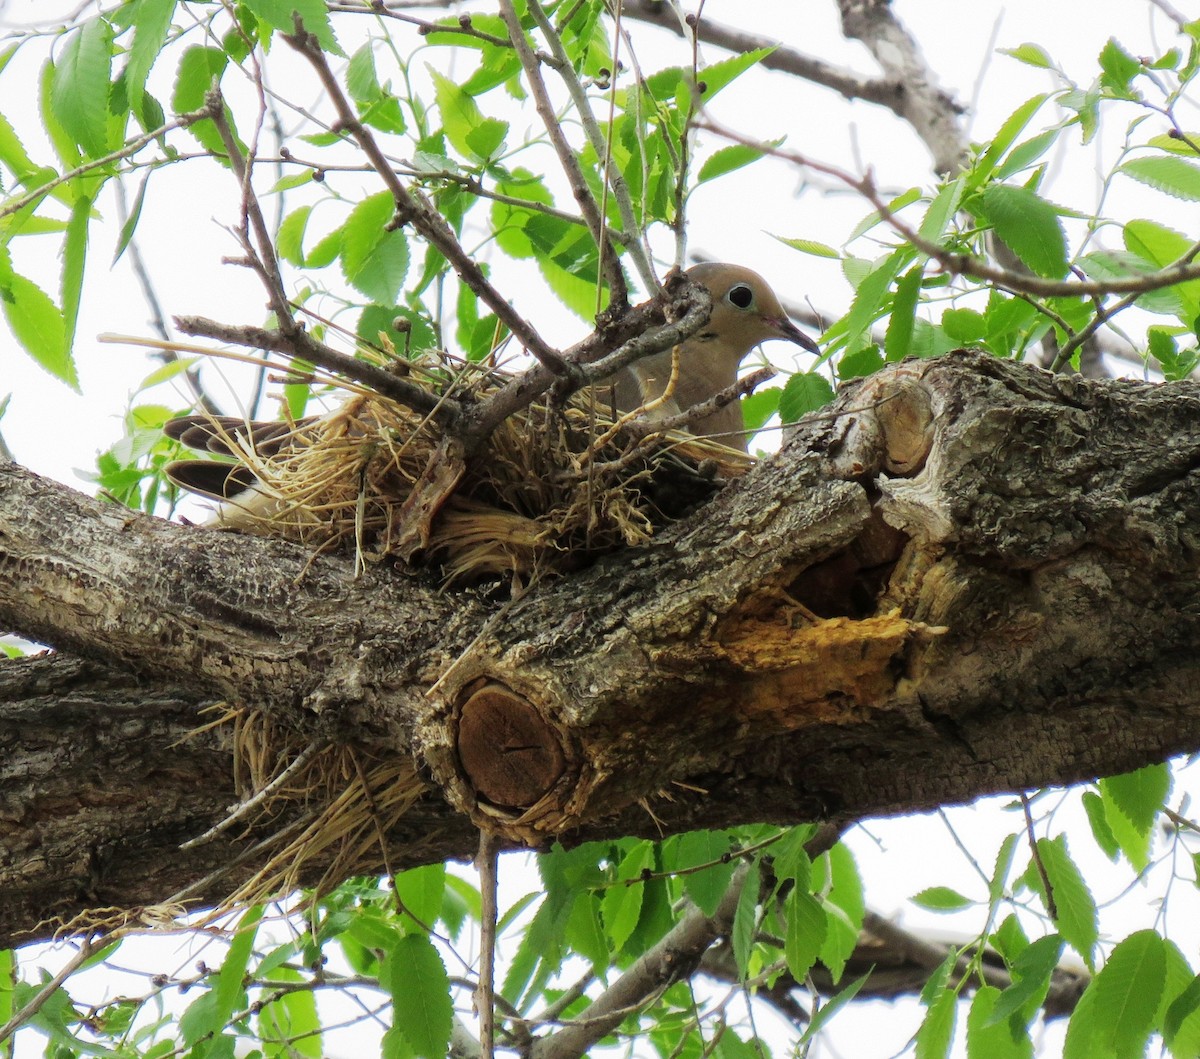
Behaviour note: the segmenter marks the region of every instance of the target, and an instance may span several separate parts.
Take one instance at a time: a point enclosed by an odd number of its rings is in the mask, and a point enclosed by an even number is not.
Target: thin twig
[[[1039,297],[1102,296],[1116,294],[1143,294],[1200,278],[1200,264],[1190,264],[1200,253],[1200,240],[1194,243],[1172,263],[1150,273],[1112,281],[1054,280],[994,266],[975,255],[951,252],[921,236],[918,232],[892,212],[876,188],[871,173],[859,178],[843,170],[795,152],[750,139],[707,120],[699,126],[732,141],[752,146],[764,153],[834,177],[862,195],[876,210],[882,220],[915,249],[938,262],[947,273],[967,276]]]
[[[230,325],[201,317],[174,317],[175,326],[185,334],[209,338],[237,345],[274,351],[311,363],[363,384],[382,396],[390,398],[416,411],[431,415],[445,427],[455,423],[463,413],[458,401],[444,398],[367,361],[338,352],[318,341],[301,327],[291,335],[250,325]]]
[[[327,96],[338,116],[338,128],[353,138],[392,194],[396,210],[396,226],[411,223],[425,239],[444,256],[467,287],[488,306],[526,349],[544,366],[557,375],[569,375],[572,371],[559,352],[547,344],[529,322],[521,316],[486,278],[479,266],[461,245],[450,226],[420,191],[407,189],[395,173],[369,129],[359,121],[357,113],[345,94],[316,39],[299,27],[297,34],[285,35],[285,40],[312,65]]]
[[[202,834],[181,844],[178,849],[186,851],[208,843],[239,821],[244,819],[266,802],[269,797],[304,768],[324,749],[327,743],[312,743],[300,754],[278,775],[247,800],[231,807],[226,816],[220,821]]]
[[[1037,846],[1029,799],[1025,793],[1021,791],[1020,798],[1026,824],[1026,832],[1033,861],[1036,867],[1044,889],[1045,894],[1047,911],[1051,919],[1057,921],[1058,913],[1052,887],[1043,861]]]
[[[566,87],[575,106],[578,118],[591,146],[602,163],[605,176],[605,188],[611,190],[621,216],[622,223],[629,238],[626,244],[635,267],[646,289],[651,293],[658,288],[658,282],[643,242],[638,238],[639,228],[627,185],[622,174],[613,162],[610,138],[602,132],[587,95],[562,42],[561,37],[548,18],[539,0],[527,0],[528,9],[546,38],[551,50],[558,62],[554,68]],[[615,16],[617,21],[613,47],[620,41],[620,10],[619,5]],[[611,254],[612,248],[605,241],[599,245],[601,255]],[[615,76],[616,61],[615,57],[613,63]],[[599,217],[605,217],[602,209]]]
[[[541,71],[540,65],[513,5],[513,0],[500,0],[500,13],[508,29],[511,41],[521,62],[534,103],[574,197],[597,245],[602,262],[606,267],[612,305],[620,313],[628,304],[627,284],[615,249],[611,243],[606,222],[583,174],[578,158],[566,138],[562,124],[551,102]],[[551,27],[550,37],[553,45],[554,35]],[[555,68],[561,65],[561,61],[556,61]]]
[[[498,857],[502,843],[500,837],[492,832],[481,829],[479,846],[474,865],[479,875],[481,900],[479,972],[475,1003],[480,1023],[481,1059],[495,1059],[495,998],[494,981],[498,911]]]

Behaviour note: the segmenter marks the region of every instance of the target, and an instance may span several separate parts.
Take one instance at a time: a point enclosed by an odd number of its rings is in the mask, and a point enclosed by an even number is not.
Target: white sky
[[[919,41],[944,86],[974,110],[967,117],[973,137],[987,138],[1024,99],[1055,87],[1052,78],[991,50],[1037,41],[1078,81],[1088,84],[1096,74],[1096,56],[1110,35],[1135,54],[1157,55],[1174,41],[1165,21],[1151,4],[1114,0],[969,0],[897,0],[896,10]],[[95,454],[121,436],[120,416],[134,387],[153,367],[135,350],[96,342],[102,331],[150,336],[147,311],[126,259],[109,271],[116,230],[111,197],[100,204],[109,225],[93,242],[76,352],[83,392],[79,397],[40,371],[0,329],[0,395],[14,395],[0,429],[20,463],[81,488],[73,469],[92,467]],[[765,163],[702,188],[690,202],[690,246],[706,256],[749,264],[765,274],[785,299],[840,314],[852,294],[836,263],[800,255],[771,239],[772,234],[817,239],[839,247],[867,205],[819,180],[802,187],[793,171]],[[166,312],[207,315],[234,323],[261,323],[265,300],[248,275],[220,260],[238,250],[223,226],[237,223],[237,187],[211,170],[183,166],[156,175],[150,201],[164,203],[138,236]],[[786,136],[799,151],[844,166],[871,165],[881,186],[899,189],[931,183],[928,156],[913,134],[888,114],[755,70],[717,100],[718,118],[756,137]],[[930,885],[947,884],[977,896],[983,888],[942,818],[924,817],[866,823],[848,838],[865,876],[869,906],[910,926],[971,936],[983,923],[980,910],[940,918],[906,903],[909,896]],[[1123,899],[1102,911],[1102,930],[1116,939],[1144,926],[1164,925],[1194,962],[1200,937],[1196,890],[1187,864],[1171,889],[1172,849],[1162,842],[1163,864],[1133,888],[1129,870],[1113,867],[1094,849],[1075,795],[1067,795],[1049,833],[1064,831],[1100,902]],[[841,39],[832,2],[708,0],[706,17],[776,37],[835,64],[874,74],[874,64],[861,46]],[[920,1021],[918,1006],[871,1004],[838,1019],[813,1055],[867,1059],[898,1054]],[[1076,138],[1055,162],[1045,194],[1081,210],[1092,207],[1132,112],[1104,127],[1093,145],[1081,149]],[[962,842],[988,871],[1001,838],[1022,825],[997,799],[947,814]],[[1157,198],[1131,182],[1118,180],[1105,207],[1111,217],[1154,216],[1185,232],[1199,228],[1196,204]],[[50,157],[33,135],[32,88],[41,56],[29,48],[0,81],[10,87],[15,69],[31,84],[28,101],[0,93],[0,111],[17,124],[36,158]],[[585,327],[522,280],[518,303],[554,343],[569,344]],[[54,246],[18,246],[19,259],[50,291],[57,288]],[[0,7],[0,25],[49,15],[52,3],[10,0]],[[664,40],[640,56],[648,70],[685,61],[678,44]],[[1046,1030],[1037,1054],[1048,1058],[1060,1054],[1063,1022]],[[180,963],[171,940],[151,958],[164,971]],[[304,104],[316,96],[309,81],[288,79],[288,89]],[[510,859],[508,888],[515,894],[525,887],[526,874]],[[153,401],[182,406],[187,398],[169,390],[151,395]],[[26,1034],[17,1055],[36,1054],[36,1040]],[[1179,0],[1185,15],[1200,16],[1200,3]],[[1186,127],[1200,125],[1192,106],[1180,113]],[[1195,790],[1194,770],[1184,770],[1178,784]],[[445,49],[430,49],[425,59],[444,63]],[[335,25],[349,37],[353,32],[345,18]]]

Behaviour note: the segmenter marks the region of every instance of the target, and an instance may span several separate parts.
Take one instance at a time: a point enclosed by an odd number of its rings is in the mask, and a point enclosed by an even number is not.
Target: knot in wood
[[[555,729],[529,701],[499,682],[489,681],[469,693],[463,702],[459,716],[457,747],[462,770],[478,796],[497,806],[516,809],[533,806],[552,789],[565,770],[564,754]]]

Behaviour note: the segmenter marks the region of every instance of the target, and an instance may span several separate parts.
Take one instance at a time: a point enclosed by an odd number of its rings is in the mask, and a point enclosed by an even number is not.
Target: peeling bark
[[[95,905],[148,905],[234,861],[287,816],[239,829],[182,853],[178,844],[212,827],[235,799],[229,748],[220,730],[180,742],[212,700],[252,706],[304,741],[331,740],[414,761],[429,790],[388,835],[394,867],[473,854],[479,824],[515,843],[661,833],[755,821],[851,820],[1127,770],[1200,745],[1200,711],[1195,705],[1200,523],[1200,387],[1079,380],[972,354],[898,365],[843,389],[833,409],[799,428],[788,446],[646,547],[614,554],[508,602],[487,591],[440,592],[432,571],[377,566],[355,580],[351,561],[280,542],[164,523],[91,500],[10,464],[0,464],[0,622],[63,653],[0,666],[0,944],[46,935],[40,921]],[[211,902],[256,864],[252,856],[194,896]]]

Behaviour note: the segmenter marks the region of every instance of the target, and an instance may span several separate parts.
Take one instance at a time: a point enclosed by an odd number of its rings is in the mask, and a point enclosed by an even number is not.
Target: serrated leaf
[[[495,118],[482,118],[475,126],[466,133],[465,140],[469,152],[475,157],[484,161],[492,159],[501,152],[509,129],[509,123]]]
[[[282,259],[298,267],[305,265],[303,249],[303,238],[312,207],[306,204],[294,210],[285,217],[279,227],[276,239],[278,253]]]
[[[409,260],[408,242],[402,230],[388,227],[394,213],[395,204],[390,192],[380,192],[365,199],[355,207],[343,226],[341,234],[341,258],[343,274],[350,283],[373,301],[383,304],[395,303],[408,270]]]
[[[641,913],[645,892],[644,884],[636,881],[642,873],[653,865],[653,848],[650,842],[638,842],[625,856],[618,867],[616,880],[607,887],[601,902],[601,913],[605,931],[613,952],[620,951],[633,933]]]
[[[923,266],[918,265],[908,271],[897,284],[885,337],[884,347],[887,361],[892,362],[899,361],[912,352],[912,340],[916,317],[916,310],[924,273]]]
[[[990,1022],[999,1022],[1030,1007],[1039,1006],[1049,988],[1052,973],[1058,963],[1063,947],[1063,939],[1055,934],[1041,938],[1029,945],[1010,963],[1013,983],[1000,994],[989,1017]]]
[[[706,66],[699,73],[699,80],[704,86],[702,97],[705,104],[709,102],[722,90],[749,69],[777,49],[778,45],[748,50],[732,57]]]
[[[845,318],[845,347],[848,352],[853,352],[858,348],[867,330],[877,317],[882,314],[884,303],[892,282],[911,257],[911,252],[903,248],[891,254],[871,271],[869,275],[858,284],[850,309]]]
[[[927,210],[918,230],[924,240],[936,242],[941,239],[958,209],[965,187],[965,178],[960,176],[941,187]]]
[[[759,146],[735,144],[719,149],[707,158],[701,166],[697,176],[697,183],[701,184],[742,168],[763,157],[764,152]]]
[[[750,956],[757,927],[757,914],[760,880],[760,866],[756,859],[750,865],[746,873],[736,908],[731,933],[731,940],[735,963],[740,978],[744,980],[748,972]]]
[[[1195,1056],[1200,1045],[1200,975],[1197,975],[1187,986],[1170,1004],[1166,1011],[1163,1023],[1163,1033],[1164,1041],[1173,1056]]]
[[[307,32],[313,34],[324,51],[340,56],[345,56],[334,36],[329,18],[329,13],[324,0],[243,0],[246,6],[258,19],[277,30],[290,34],[295,32],[294,16],[299,15]]]
[[[1066,239],[1057,210],[1048,202],[1027,188],[993,184],[984,189],[980,197],[984,211],[996,234],[1034,273],[1047,278],[1063,278],[1068,266]]]
[[[1095,902],[1078,868],[1069,856],[1065,836],[1060,835],[1053,839],[1038,839],[1037,849],[1050,883],[1057,917],[1054,922],[1063,938],[1074,947],[1089,968],[1093,967],[1094,950],[1098,935],[1097,912]],[[1035,870],[1033,874],[1037,889],[1041,892],[1041,883]],[[1042,893],[1043,902],[1049,907],[1046,896]]]
[[[172,108],[179,113],[196,112],[204,106],[205,96],[215,80],[219,83],[228,63],[228,56],[218,48],[194,45],[185,50],[179,61],[172,96]],[[200,144],[226,164],[224,144],[213,122],[207,118],[190,124],[187,130]]]
[[[430,941],[422,934],[411,934],[400,938],[386,957],[380,979],[393,997],[393,1028],[402,1035],[415,1054],[423,1059],[444,1059],[447,1053],[452,1027],[453,1010],[448,977],[442,959]]]
[[[1110,37],[1099,55],[1099,63],[1103,72],[1100,82],[1117,95],[1129,95],[1131,88],[1131,81],[1141,70],[1141,62],[1126,51],[1115,39]]]
[[[1150,845],[1157,816],[1163,807],[1171,787],[1171,776],[1168,764],[1160,763],[1124,775],[1101,779],[1098,784],[1105,809],[1105,818],[1116,840],[1136,871],[1142,871],[1149,862]]]
[[[1004,153],[1024,129],[1037,111],[1048,98],[1046,94],[1039,94],[1023,102],[1004,122],[972,168],[969,178],[969,185],[973,188],[979,187],[992,175]]]
[[[1120,848],[1108,823],[1102,798],[1094,792],[1088,791],[1083,794],[1082,802],[1096,843],[1110,860],[1116,861],[1120,853]]]
[[[837,250],[826,244],[813,240],[801,238],[790,238],[774,235],[773,238],[800,252],[823,258],[837,259],[842,256]]]
[[[1200,167],[1176,156],[1155,156],[1133,159],[1120,166],[1119,171],[1144,184],[1178,198],[1191,201],[1200,201]]]
[[[835,396],[832,385],[824,376],[813,372],[805,372],[792,375],[787,381],[779,401],[779,412],[781,420],[785,423],[795,422],[805,415],[829,404]]]
[[[947,309],[943,313],[940,323],[946,334],[956,341],[965,344],[978,342],[988,333],[987,322],[982,314],[972,309]]]
[[[980,986],[973,997],[967,1020],[967,1059],[1031,1059],[1033,1052],[1032,1043],[1024,1024],[1014,1019],[999,1021],[992,1018],[994,1008],[1001,992],[994,986]]]
[[[62,248],[62,269],[60,283],[65,348],[68,356],[72,355],[73,345],[82,293],[87,253],[89,227],[93,203],[91,197],[81,196],[73,206]]]
[[[431,864],[400,872],[395,878],[395,895],[402,908],[422,930],[429,931],[435,925],[441,908],[443,892],[445,888],[446,873],[445,864]],[[405,929],[412,927],[409,921]]]
[[[944,988],[929,1007],[916,1035],[915,1046],[915,1059],[945,1059],[949,1052],[953,1037],[957,1011],[957,994],[949,988]]]
[[[441,116],[446,137],[455,149],[467,157],[476,158],[476,153],[470,142],[470,133],[483,122],[484,118],[475,101],[457,84],[441,74],[431,66],[426,67],[434,83],[436,103]]]
[[[162,50],[176,6],[176,0],[137,0],[132,20],[134,28],[133,43],[129,51],[122,78],[131,107],[136,111],[139,107],[147,77]]]
[[[943,886],[936,886],[925,889],[914,895],[911,899],[917,905],[933,911],[956,911],[971,906],[974,902],[957,891],[949,887]]]
[[[218,972],[214,990],[215,998],[215,1012],[222,1025],[237,1011],[245,1007],[246,999],[244,979],[263,911],[261,904],[248,909],[239,921],[227,953]]]
[[[675,863],[672,867],[664,861],[664,869],[672,871],[686,871],[682,878],[685,894],[708,916],[713,915],[727,889],[737,864],[731,860],[721,861],[731,850],[731,842],[727,833],[715,831],[703,830],[682,834],[674,845]],[[709,865],[699,871],[693,870],[701,865]]]
[[[1013,49],[999,49],[1000,53],[1012,57],[1025,64],[1044,69],[1054,69],[1054,64],[1047,52],[1037,44],[1025,43]]]
[[[1004,888],[1014,859],[1018,836],[1010,833],[1003,841],[998,851],[992,875],[989,882],[989,902],[994,905],[999,901],[1004,892]]]
[[[113,35],[111,27],[104,19],[95,16],[71,33],[55,65],[51,89],[51,104],[64,130],[94,159],[109,152],[109,100]]]
[[[817,960],[825,940],[827,928],[827,916],[820,902],[810,894],[793,887],[785,900],[786,928],[784,952],[789,972],[798,983],[803,981]]]
[[[13,335],[30,356],[43,368],[78,392],[79,386],[75,365],[66,341],[66,329],[62,314],[51,298],[32,281],[21,275],[10,272],[6,275],[0,274],[0,305]]]
[[[1095,1028],[1103,1046],[1109,1047],[1118,1055],[1142,1055],[1153,1028],[1154,1017],[1158,1008],[1165,977],[1165,956],[1162,939],[1154,930],[1142,930],[1131,935],[1118,944],[1088,990],[1095,992]]]

